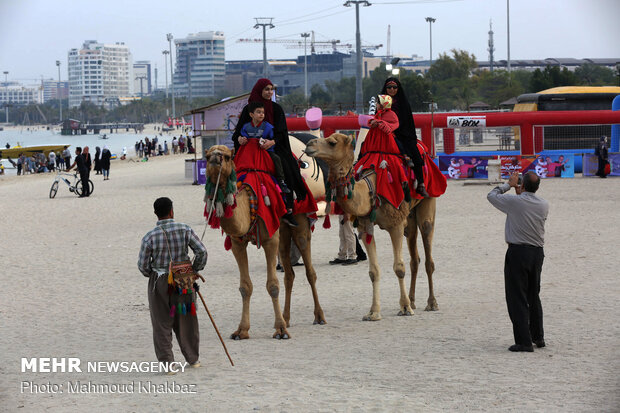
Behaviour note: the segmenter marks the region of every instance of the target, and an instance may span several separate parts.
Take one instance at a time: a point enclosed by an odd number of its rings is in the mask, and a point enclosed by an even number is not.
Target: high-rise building
[[[190,34],[185,39],[175,39],[176,53],[176,69],[174,73],[174,87],[176,95],[196,97],[207,96],[214,96],[223,88],[226,70],[225,65],[225,37],[223,32],[217,31],[210,31]]]
[[[136,61],[133,65],[134,89],[134,94],[139,97],[141,93],[145,95],[150,95],[152,92],[151,61]]]
[[[63,81],[59,82],[50,78],[49,80],[42,80],[43,94],[43,103],[60,98],[61,99],[68,99],[68,89],[69,91],[68,81]]]
[[[133,70],[132,57],[128,47],[124,43],[106,44],[101,44],[93,40],[86,40],[81,49],[70,49],[68,59],[69,93],[69,107],[79,106],[84,100],[100,106],[102,105],[111,106],[117,105],[121,97],[128,97],[133,95]]]

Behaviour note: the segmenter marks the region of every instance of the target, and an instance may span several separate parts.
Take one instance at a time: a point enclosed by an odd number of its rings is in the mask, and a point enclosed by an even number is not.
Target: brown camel
[[[434,271],[434,264],[431,253],[434,228],[436,205],[435,197],[421,200],[415,199],[409,202],[403,201],[398,210],[385,201],[377,209],[376,224],[390,234],[394,257],[393,268],[398,278],[400,288],[399,315],[413,315],[416,278],[420,259],[417,250],[417,230],[420,229],[424,246],[426,269],[429,285],[429,294],[426,310],[438,310],[433,291],[432,275]],[[322,159],[329,165],[329,183],[338,196],[336,201],[344,211],[358,218],[358,232],[366,248],[369,260],[369,274],[373,287],[373,300],[369,313],[364,316],[362,320],[371,321],[380,320],[380,272],[378,264],[374,236],[368,244],[366,235],[373,233],[373,224],[369,217],[373,203],[372,194],[376,192],[376,176],[372,170],[362,171],[361,175],[366,177],[355,184],[352,197],[344,197],[347,191],[339,190],[336,185],[349,182],[353,170],[354,158],[354,147],[350,136],[337,133],[323,139],[313,139],[307,144],[306,155]],[[402,243],[403,233],[407,240],[411,261],[412,279],[408,296],[405,287],[405,269],[402,253]]]
[[[275,329],[274,338],[283,339],[291,338],[286,328],[290,325],[290,303],[294,277],[290,259],[291,238],[300,250],[306,270],[306,276],[311,287],[315,305],[314,310],[314,324],[325,324],[325,318],[319,302],[316,287],[316,275],[311,260],[311,232],[308,220],[305,215],[295,215],[299,227],[291,228],[285,224],[269,238],[264,222],[258,217],[256,225],[259,225],[260,242],[265,254],[267,265],[267,290],[272,299],[275,316]],[[253,285],[249,274],[247,251],[248,240],[241,239],[250,229],[251,222],[249,188],[245,187],[236,193],[236,206],[230,218],[220,217],[220,224],[225,233],[231,237],[231,248],[238,265],[240,276],[240,288],[243,304],[241,321],[237,330],[230,337],[234,339],[249,339],[250,319],[249,305],[253,289]],[[234,168],[233,151],[222,145],[215,145],[206,151],[207,164],[206,175],[211,182],[216,183],[219,175],[221,187],[225,187],[227,181]],[[285,310],[283,315],[279,302],[279,283],[276,273],[276,265],[278,248],[280,248],[281,263],[285,271],[285,287],[286,291]]]

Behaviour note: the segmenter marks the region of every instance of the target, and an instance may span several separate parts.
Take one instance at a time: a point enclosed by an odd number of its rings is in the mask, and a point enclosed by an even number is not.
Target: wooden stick
[[[225,344],[219,331],[210,312],[202,295],[199,291],[196,291],[198,294],[204,306],[207,313],[216,332],[228,358],[232,366],[234,366],[233,360],[229,354]]]

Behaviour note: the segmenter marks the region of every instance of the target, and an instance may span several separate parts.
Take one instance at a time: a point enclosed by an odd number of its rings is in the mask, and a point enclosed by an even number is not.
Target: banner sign
[[[447,124],[448,128],[486,128],[486,116],[447,116]]]
[[[441,172],[449,179],[488,179],[488,171],[487,169],[489,156],[484,158],[473,156],[460,156],[456,157],[444,156],[439,156],[438,166],[439,166]]]
[[[598,158],[596,155],[588,154],[583,156],[583,176],[595,176],[598,169]],[[608,160],[610,164],[611,173],[607,176],[620,176],[620,153],[609,153]]]
[[[537,156],[500,156],[501,170],[501,178],[508,179],[512,173],[517,172],[525,173],[529,171],[534,171],[540,178],[551,178],[555,177],[570,178],[574,178],[574,154],[546,155],[542,154]]]

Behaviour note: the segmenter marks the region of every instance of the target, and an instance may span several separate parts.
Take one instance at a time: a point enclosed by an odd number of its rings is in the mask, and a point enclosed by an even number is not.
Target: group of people
[[[156,135],[152,140],[145,136],[144,140],[136,141],[135,146],[135,152],[138,157],[148,159],[148,157],[182,153],[195,153],[191,138],[180,135],[178,139],[174,136],[169,146],[167,140],[160,142],[158,137]]]

